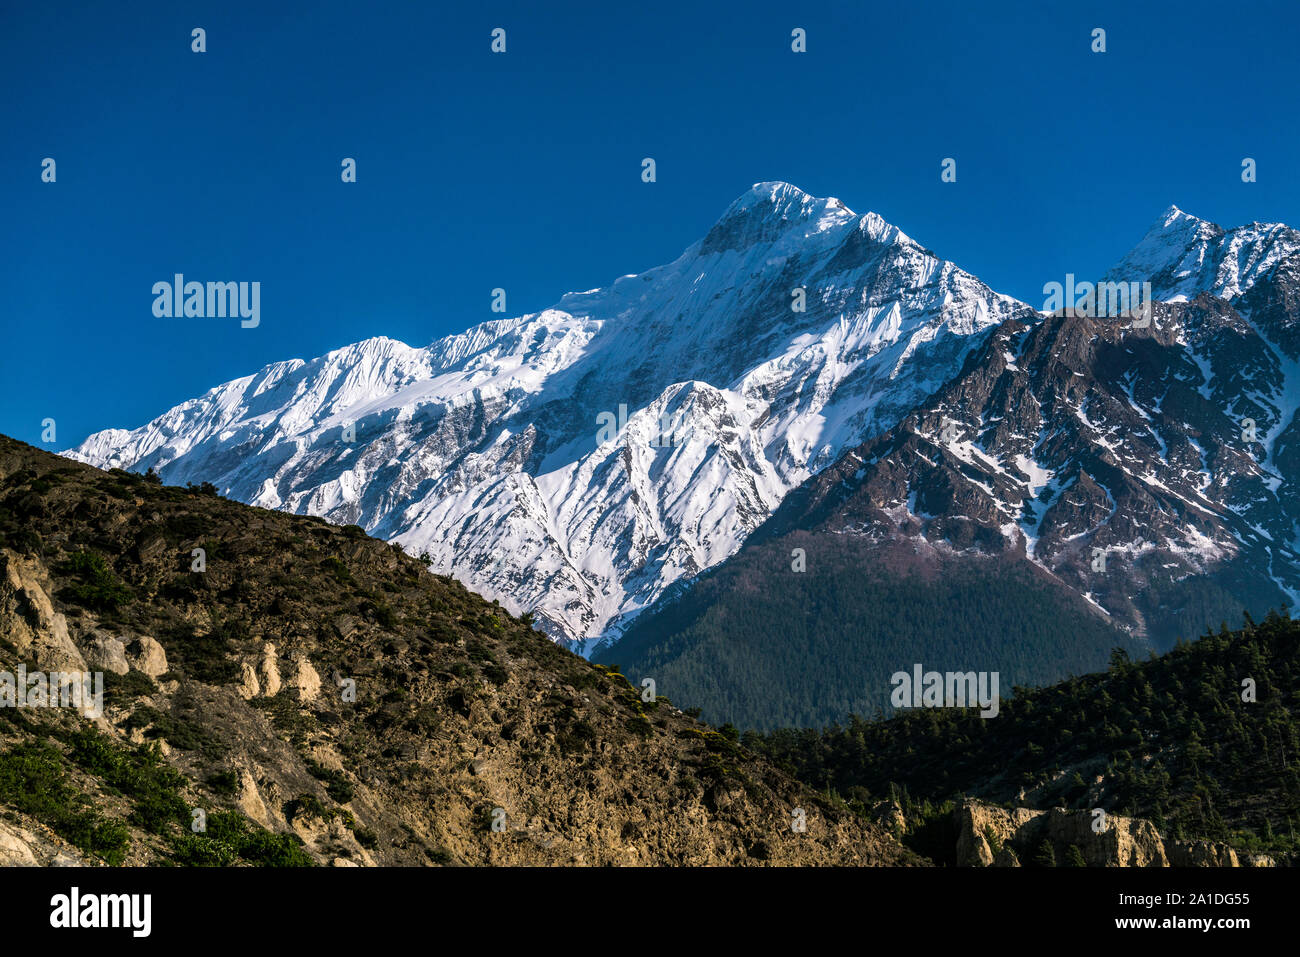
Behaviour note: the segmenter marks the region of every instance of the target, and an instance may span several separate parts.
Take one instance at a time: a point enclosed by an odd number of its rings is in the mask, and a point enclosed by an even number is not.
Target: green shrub
[[[144,745],[128,751],[118,749],[94,729],[84,729],[67,735],[69,757],[77,766],[99,778],[105,787],[131,797],[133,806],[128,820],[150,833],[164,834],[172,823],[187,825],[190,819],[190,808],[179,792],[187,782],[183,776],[164,764],[156,745]]]
[[[0,755],[0,804],[6,804],[48,826],[55,833],[83,851],[99,857],[112,866],[122,865],[129,845],[128,829],[119,822],[106,818],[92,807],[87,796],[78,792],[67,783],[64,756],[46,740],[16,745]]]
[[[132,600],[132,593],[120,580],[102,556],[90,551],[73,552],[61,569],[64,573],[76,578],[77,582],[65,588],[61,594],[70,601],[94,610],[112,611]]]
[[[336,580],[342,584],[355,584],[355,580],[350,570],[346,564],[336,557],[331,556],[324,559],[321,563],[321,568],[332,575]]]
[[[157,685],[151,677],[137,670],[132,670],[123,676],[112,672],[104,672],[104,686],[106,695],[121,699],[134,698],[156,694],[158,690]]]
[[[362,613],[369,613],[382,628],[391,631],[396,629],[398,622],[397,617],[389,605],[381,599],[377,599],[364,602],[361,606]]]
[[[235,811],[215,811],[208,815],[205,832],[197,834],[188,832],[171,840],[170,862],[185,866],[225,866],[240,860],[256,866],[285,867],[314,866],[314,861],[302,850],[302,841],[293,835],[273,833],[253,824]]]
[[[211,791],[216,794],[227,797],[232,797],[238,792],[239,779],[237,774],[233,771],[228,770],[210,775],[205,782]]]
[[[284,803],[282,810],[287,820],[292,820],[301,815],[318,817],[323,820],[328,820],[332,817],[329,811],[320,800],[310,794],[302,793],[298,797]]]
[[[331,799],[341,804],[349,802],[354,795],[353,785],[341,771],[329,769],[308,757],[305,762],[309,772],[325,785],[327,793]]]

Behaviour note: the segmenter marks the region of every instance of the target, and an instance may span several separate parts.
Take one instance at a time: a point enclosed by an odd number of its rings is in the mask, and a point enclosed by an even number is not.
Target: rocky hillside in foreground
[[[919,861],[886,833],[752,756],[728,734],[697,723],[663,698],[646,703],[621,675],[590,665],[507,613],[361,530],[228,502],[206,489],[165,487],[124,471],[102,472],[0,436],[0,670],[103,671],[106,679],[102,717],[85,716],[67,708],[0,708],[0,858],[17,863],[202,864],[893,864]],[[791,829],[794,808],[806,811],[806,832]],[[206,830],[194,832],[195,810],[206,814]]]

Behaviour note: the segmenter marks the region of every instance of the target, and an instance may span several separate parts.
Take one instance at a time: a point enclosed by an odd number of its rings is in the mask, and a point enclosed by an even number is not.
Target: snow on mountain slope
[[[734,202],[706,235],[673,262],[591,292],[570,294],[543,312],[487,322],[418,350],[385,338],[366,340],[313,360],[276,363],[183,404],[138,429],[100,431],[67,455],[103,467],[156,468],[168,482],[211,481],[226,495],[249,503],[353,523],[431,558],[432,566],[517,611],[534,610],[540,625],[558,638],[588,640],[616,630],[671,584],[724,560],[770,514],[789,490],[866,438],[889,427],[956,373],[985,330],[1032,311],[929,252],[874,214],[856,215],[836,199],[817,199],[785,183],[759,183]],[[805,290],[806,309],[797,311],[795,289]],[[601,429],[612,418],[622,429]]]
[[[748,548],[788,534],[853,534],[885,547],[907,541],[916,555],[930,548],[957,554],[1015,555],[1039,566],[1131,633],[1165,644],[1248,608],[1258,613],[1300,600],[1300,423],[1300,246],[1288,226],[1246,227],[1226,231],[1173,210],[1110,275],[1113,281],[1147,281],[1174,301],[1156,304],[1145,328],[1128,317],[1089,317],[1065,309],[1027,323],[1009,322],[984,339],[961,372],[885,433],[846,453],[790,494]],[[745,587],[763,590],[751,575]]]
[[[1219,226],[1186,213],[1172,204],[1150,228],[1144,237],[1104,278],[1111,281],[1151,281],[1153,298],[1159,301],[1190,299],[1202,292],[1230,300],[1244,293],[1281,261],[1300,251],[1300,232],[1285,225],[1252,223],[1226,230]]]

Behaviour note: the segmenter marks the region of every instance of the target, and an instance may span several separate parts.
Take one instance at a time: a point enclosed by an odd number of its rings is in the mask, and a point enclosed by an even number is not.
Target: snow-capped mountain
[[[809,526],[832,512],[853,513],[859,531],[951,549],[1018,555],[1046,570],[1130,632],[1161,645],[1251,608],[1260,612],[1300,598],[1300,512],[1295,495],[1294,464],[1300,449],[1300,365],[1277,349],[1263,330],[1223,300],[1202,295],[1192,302],[1157,305],[1150,328],[1131,328],[1128,320],[1057,316],[1029,325],[1010,321],[989,337],[964,371],[888,433],[854,450],[789,497],[773,521],[788,528]],[[1213,620],[1197,621],[1200,602]]]
[[[786,495],[778,509],[726,562],[663,597],[628,626],[616,645],[594,649],[595,659],[619,664],[634,681],[652,675],[662,693],[700,705],[714,719],[772,727],[824,723],[876,707],[889,675],[915,661],[1000,673],[1007,684],[1047,682],[1106,667],[1111,647],[1166,650],[1175,642],[1300,601],[1300,249],[1287,227],[1248,227],[1228,232],[1173,214],[1111,273],[1109,282],[1150,282],[1173,300],[1128,315],[1094,316],[1075,308],[1005,322],[980,340],[959,372],[891,428],[854,448]]]
[[[1300,418],[1300,233],[1281,225],[1253,225],[1226,231],[1172,208],[1107,277],[1110,281],[1150,281],[1160,302],[1145,328],[1132,317],[1086,317],[1068,312],[1027,323],[1010,320],[983,341],[960,375],[915,408],[895,429],[851,451],[786,499],[772,526],[787,529],[808,527],[852,499],[859,519],[867,508],[873,531],[995,552],[1013,551],[1049,571],[1135,634],[1167,638],[1185,622],[1161,619],[1160,607],[1184,583],[1220,588],[1234,608],[1300,602]]]
[[[1216,224],[1191,216],[1172,204],[1152,225],[1144,237],[1103,279],[1117,281],[1151,281],[1154,300],[1177,301],[1193,298],[1202,291],[1227,300],[1239,296],[1283,261],[1300,251],[1300,232],[1285,225],[1254,223],[1226,230]]]
[[[891,427],[956,373],[989,331],[1010,318],[1032,319],[1033,311],[939,258],[872,213],[856,215],[836,199],[817,199],[785,183],[760,183],[732,203],[706,236],[673,262],[594,291],[570,294],[540,313],[487,322],[419,349],[385,338],[366,340],[310,361],[279,362],[174,408],[139,429],[98,432],[67,455],[101,467],[154,468],[170,483],[209,481],[233,499],[361,526],[431,560],[431,565],[517,612],[528,611],[555,637],[582,641],[615,632],[670,585],[725,560],[795,487],[857,444]]]

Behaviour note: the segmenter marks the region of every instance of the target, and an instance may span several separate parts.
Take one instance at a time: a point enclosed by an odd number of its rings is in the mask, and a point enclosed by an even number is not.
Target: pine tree
[[[1036,850],[1033,859],[1033,865],[1041,867],[1057,867],[1054,848],[1051,842],[1047,839],[1043,839]]]

